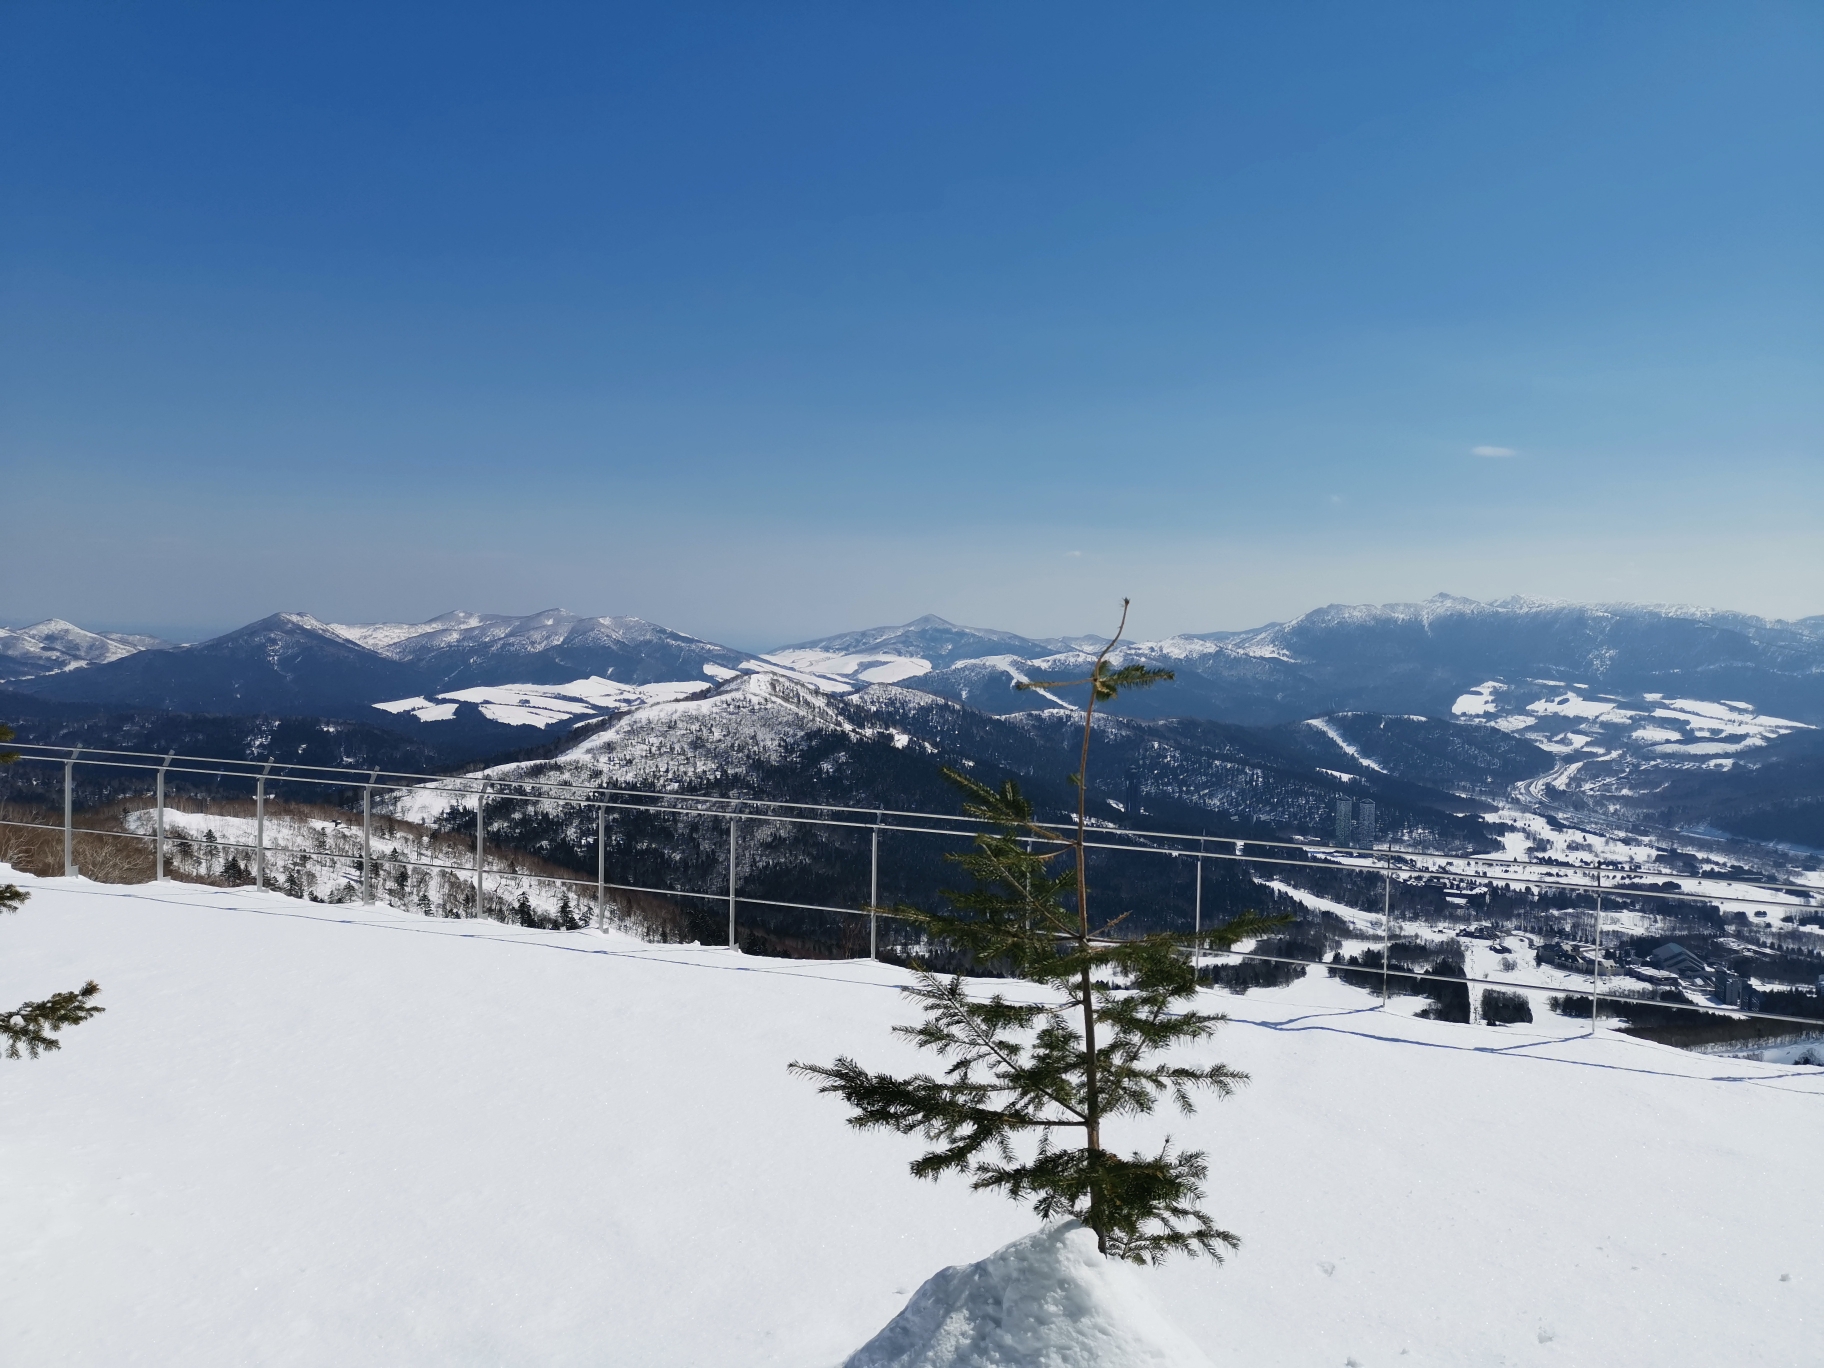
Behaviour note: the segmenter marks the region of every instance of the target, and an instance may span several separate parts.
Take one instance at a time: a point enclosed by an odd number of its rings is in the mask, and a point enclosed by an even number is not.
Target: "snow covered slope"
[[[1824,790],[1819,783],[1820,732],[1817,726],[1764,713],[1744,699],[1712,700],[1660,694],[1623,695],[1594,692],[1587,684],[1556,679],[1487,680],[1460,696],[1452,707],[1457,717],[1528,742],[1555,757],[1551,770],[1515,784],[1514,800],[1532,810],[1594,813],[1616,821],[1787,841],[1800,846],[1824,847]]]
[[[1814,729],[1808,724],[1758,713],[1751,702],[1673,698],[1657,692],[1631,697],[1609,694],[1592,695],[1586,684],[1568,687],[1560,680],[1523,680],[1516,685],[1493,679],[1460,696],[1453,705],[1453,713],[1523,736],[1555,755],[1592,757],[1618,749],[1633,758],[1706,759],[1740,754],[1802,729]]]
[[[1100,1256],[1093,1232],[1069,1220],[1028,1235],[974,1264],[949,1267],[926,1282],[899,1316],[845,1362],[843,1368],[991,1368],[1027,1364],[1065,1368],[1210,1368],[1210,1359],[1159,1312],[1135,1270]]]
[[[1824,635],[1812,621],[1778,622],[1738,613],[1665,605],[1585,605],[1518,597],[1490,604],[1441,593],[1422,603],[1330,606],[1254,630],[1183,635],[1121,644],[1116,660],[1172,669],[1179,675],[1171,689],[1148,691],[1116,704],[1116,711],[1148,716],[1196,716],[1254,724],[1279,724],[1342,711],[1450,717],[1452,701],[1485,680],[1554,679],[1616,694],[1657,692],[1672,697],[1753,699],[1766,711],[1824,725]],[[931,668],[903,678],[918,687],[998,712],[1043,707],[1045,702],[1010,689],[1016,677],[1081,674],[1092,639],[1036,641],[924,619],[900,628],[879,628],[802,644],[785,655],[810,668],[840,668],[838,661],[870,651],[925,659]],[[822,667],[812,662],[820,650],[833,657]]]
[[[998,1198],[909,1178],[910,1140],[851,1132],[839,1104],[786,1075],[786,1063],[850,1052],[872,1067],[905,1067],[917,1059],[887,1028],[910,1018],[896,971],[866,963],[779,962],[590,933],[538,932],[307,904],[252,892],[28,880],[34,899],[0,927],[0,1002],[99,979],[107,1014],[66,1034],[63,1051],[35,1062],[2,1063],[0,1361],[70,1368],[533,1365],[832,1366],[877,1335],[938,1270],[980,1259],[1036,1227],[1030,1214]],[[1189,1261],[1134,1273],[1135,1284],[1216,1365],[1568,1366],[1614,1368],[1815,1363],[1824,1249],[1816,1143],[1824,1117],[1821,1071],[1696,1056],[1619,1037],[1553,1037],[1562,1020],[1511,1029],[1451,1025],[1370,1011],[1372,999],[1326,979],[1234,998],[1212,1054],[1253,1072],[1252,1084],[1194,1117],[1115,1126],[1114,1142],[1142,1149],[1163,1132],[1213,1153],[1212,1210],[1245,1241],[1225,1267]]]
[[[49,619],[27,627],[15,629],[0,628],[0,682],[10,682],[112,662],[144,650],[166,648],[169,644],[155,637],[116,633],[93,633],[61,619]]]
[[[818,737],[889,742],[889,729],[868,727],[867,720],[837,705],[825,691],[777,671],[738,675],[705,696],[654,700],[632,709],[548,759],[497,765],[474,772],[497,783],[526,780],[666,792],[749,792],[768,772],[791,768],[793,758]],[[405,790],[389,801],[390,808],[409,820],[431,822],[453,802],[472,809],[474,800],[438,790]]]

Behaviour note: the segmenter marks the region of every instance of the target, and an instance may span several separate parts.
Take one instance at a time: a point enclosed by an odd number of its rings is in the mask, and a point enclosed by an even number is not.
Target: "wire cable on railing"
[[[826,825],[866,828],[876,824],[871,819],[880,814],[920,822],[979,828],[985,820],[965,816],[755,798],[670,794],[608,786],[527,779],[503,779],[487,775],[457,776],[291,764],[276,777],[288,782],[338,788],[375,787],[472,795],[485,783],[490,797],[543,802],[543,797],[512,794],[499,785],[567,794],[569,802],[593,803],[612,798],[643,800],[620,805],[631,808],[725,814],[736,808],[849,814],[855,821],[773,816],[770,820],[818,821]],[[1270,861],[1243,853],[1238,847],[1254,846],[1377,861],[1387,857],[1491,864],[1532,869],[1579,869],[1508,857],[1352,847],[1336,844],[1319,845],[1245,837],[1210,837],[1189,833],[1110,827],[1097,830],[1124,838],[1122,843],[1097,843],[1096,849],[1146,849],[1126,842],[1157,839],[1181,843],[1180,856],[1204,839],[1238,846],[1234,854],[1207,853],[1206,858]],[[82,755],[78,763],[130,769],[155,769],[170,763],[174,771],[214,778],[258,779],[275,761],[160,755],[153,753],[49,746],[14,742],[11,747],[24,759],[66,763]],[[1757,879],[1749,880],[1761,888],[1814,895],[1822,891],[1818,886]],[[1743,879],[1711,878],[1718,883]]]

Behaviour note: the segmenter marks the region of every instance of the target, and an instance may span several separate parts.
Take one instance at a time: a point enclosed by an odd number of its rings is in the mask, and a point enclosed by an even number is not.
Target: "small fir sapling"
[[[951,910],[886,909],[974,958],[1052,990],[1040,1002],[972,997],[957,974],[946,979],[921,971],[907,994],[922,1005],[924,1022],[894,1029],[949,1062],[942,1076],[874,1074],[846,1055],[827,1066],[793,1063],[790,1068],[851,1105],[851,1126],[919,1135],[937,1145],[910,1166],[915,1177],[968,1176],[974,1187],[1030,1202],[1041,1218],[1074,1217],[1094,1231],[1104,1256],[1155,1263],[1174,1251],[1217,1257],[1240,1242],[1201,1210],[1208,1161],[1202,1152],[1173,1150],[1169,1138],[1156,1154],[1119,1155],[1104,1145],[1103,1125],[1110,1118],[1150,1113],[1166,1096],[1188,1116],[1199,1088],[1227,1097],[1247,1076],[1223,1064],[1172,1063],[1159,1057],[1175,1047],[1207,1038],[1224,1018],[1192,1009],[1197,987],[1188,951],[1198,944],[1222,948],[1283,922],[1251,913],[1194,937],[1157,934],[1121,940],[1111,935],[1125,916],[1095,924],[1089,909],[1087,775],[1095,708],[1127,689],[1147,687],[1172,675],[1135,665],[1112,668],[1107,659],[1122,636],[1119,629],[1082,680],[1034,681],[1019,688],[1087,686],[1073,835],[1039,823],[1031,805],[1011,779],[997,789],[950,769],[945,775],[963,791],[965,812],[988,823],[970,850],[950,857],[974,878],[974,889],[944,893]]]
[[[105,1010],[93,1001],[101,989],[92,979],[78,990],[58,992],[43,1000],[25,1002],[9,1012],[0,1009],[0,1038],[5,1040],[4,1057],[17,1060],[24,1053],[35,1059],[44,1051],[60,1049],[61,1043],[54,1035],[65,1027],[79,1024]],[[0,885],[0,914],[18,911],[29,897],[28,893],[12,884]],[[19,758],[17,752],[0,752],[0,765],[12,764]],[[11,728],[0,723],[0,743],[11,740],[15,734]]]

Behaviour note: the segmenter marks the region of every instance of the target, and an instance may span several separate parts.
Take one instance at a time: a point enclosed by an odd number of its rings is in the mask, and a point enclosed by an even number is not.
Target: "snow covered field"
[[[878,1067],[915,1059],[886,1029],[909,1016],[897,971],[871,964],[772,961],[587,932],[542,932],[188,885],[131,888],[21,877],[33,900],[0,923],[0,1002],[100,980],[107,1011],[42,1060],[0,1063],[1,1363],[27,1365],[833,1365],[873,1336],[943,1266],[980,1259],[1036,1225],[1009,1202],[907,1177],[913,1141],[848,1131],[840,1105],[785,1075],[786,1062],[850,1052]],[[1549,1019],[1532,1028],[1466,1027],[1379,1013],[1363,994],[1317,977],[1232,1000],[1216,1054],[1253,1072],[1253,1085],[1169,1129],[1212,1154],[1212,1211],[1245,1242],[1224,1268],[1189,1260],[1137,1275],[1173,1322],[1218,1365],[1798,1365],[1822,1362],[1824,1070],[1697,1056]],[[1123,1146],[1154,1143],[1165,1119],[1114,1128]]]

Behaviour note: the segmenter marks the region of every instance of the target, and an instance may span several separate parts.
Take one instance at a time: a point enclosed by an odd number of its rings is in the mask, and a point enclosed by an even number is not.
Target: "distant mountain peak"
[[[813,659],[821,656],[840,673],[854,673],[871,660],[876,662],[896,658],[918,659],[939,668],[962,660],[1008,654],[1029,657],[1049,655],[1067,644],[1056,639],[1033,639],[1003,630],[959,625],[931,613],[907,623],[863,629],[781,647],[768,655],[775,657],[789,656],[798,668],[821,668]]]
[[[152,637],[92,632],[60,618],[52,618],[18,629],[0,628],[0,682],[10,682],[77,670],[118,660],[143,650],[167,648],[169,644]]]

